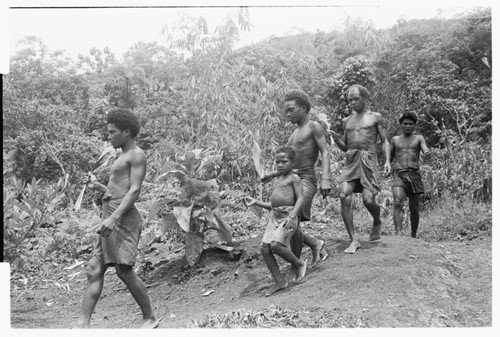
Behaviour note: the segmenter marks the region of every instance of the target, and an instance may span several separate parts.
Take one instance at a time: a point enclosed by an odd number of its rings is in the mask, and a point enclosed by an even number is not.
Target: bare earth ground
[[[482,232],[470,239],[433,243],[404,236],[383,235],[379,241],[367,242],[368,233],[360,233],[363,247],[354,255],[344,255],[348,237],[338,214],[334,220],[308,223],[304,226],[305,232],[326,238],[330,256],[314,268],[309,268],[304,282],[290,287],[270,297],[265,297],[262,287],[271,284],[271,277],[259,253],[259,244],[263,228],[250,226],[250,235],[239,237],[232,252],[211,248],[204,252],[198,266],[188,267],[181,253],[172,258],[158,260],[151,271],[140,274],[147,287],[162,328],[193,328],[193,322],[201,320],[208,314],[224,315],[239,311],[255,312],[273,307],[300,307],[302,317],[324,315],[343,318],[361,327],[492,327],[492,237]],[[76,319],[80,308],[85,281],[84,264],[63,272],[65,276],[56,281],[50,278],[33,283],[28,280],[13,279],[11,283],[11,328],[70,328]],[[141,323],[139,308],[111,268],[106,276],[103,294],[97,305],[92,321],[91,328],[135,328]],[[168,256],[169,249],[164,245],[155,252],[159,256]],[[246,214],[240,224],[256,221]],[[304,256],[311,260],[309,248],[304,247]],[[393,224],[383,223],[388,235]]]

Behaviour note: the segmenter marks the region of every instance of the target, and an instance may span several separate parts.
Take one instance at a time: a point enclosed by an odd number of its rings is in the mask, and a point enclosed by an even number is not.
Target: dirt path
[[[492,325],[492,269],[491,236],[481,235],[473,240],[433,243],[407,237],[384,236],[377,242],[362,242],[362,248],[354,255],[343,254],[347,242],[336,237],[327,237],[330,256],[316,267],[309,269],[304,283],[296,284],[270,297],[265,297],[260,288],[270,283],[271,278],[259,254],[259,237],[250,238],[240,242],[233,253],[212,249],[205,252],[199,264],[193,268],[186,266],[182,258],[155,267],[153,271],[143,276],[158,316],[162,318],[160,328],[185,328],[195,320],[202,320],[208,313],[222,315],[237,311],[259,311],[273,306],[302,308],[303,315],[317,315],[325,312],[357,322],[355,326],[372,327],[487,327]],[[81,271],[67,286],[48,280],[30,286],[30,282],[11,291],[11,328],[69,328],[76,318],[79,310],[85,282],[82,266]],[[112,270],[106,276],[105,287],[92,321],[92,328],[133,328],[139,325],[141,318],[139,309]],[[305,248],[305,256],[310,259],[309,250]]]

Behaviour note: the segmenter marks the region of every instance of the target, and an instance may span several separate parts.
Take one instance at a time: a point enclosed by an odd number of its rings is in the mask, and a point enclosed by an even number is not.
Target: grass
[[[202,319],[198,321],[194,321],[186,326],[189,328],[222,328],[226,329],[231,328],[334,328],[373,327],[367,320],[360,316],[340,312],[340,309],[328,309],[321,307],[283,307],[270,305],[269,307],[259,311],[236,311],[229,314],[219,315],[213,314],[207,315]]]

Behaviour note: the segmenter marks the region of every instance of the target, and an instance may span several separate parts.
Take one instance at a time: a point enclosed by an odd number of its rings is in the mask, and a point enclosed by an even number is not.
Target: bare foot
[[[306,273],[307,265],[307,260],[304,260],[302,265],[297,269],[296,280],[297,283],[301,282],[303,279]]]
[[[375,219],[372,228],[372,230],[369,237],[369,241],[372,241],[380,239],[381,227],[381,220],[375,221]]]
[[[88,329],[90,328],[88,324],[80,324],[79,323],[75,324],[72,328],[73,329]]]
[[[317,242],[315,246],[310,248],[312,248],[312,261],[311,265],[314,266],[320,261],[321,256],[321,252],[323,249],[325,245],[325,241],[318,239],[315,241]]]
[[[273,294],[278,291],[285,289],[288,285],[288,282],[286,281],[282,281],[284,282],[276,283],[272,286],[266,291],[265,296],[269,296]]]
[[[350,254],[354,254],[361,246],[358,240],[352,240],[350,246],[344,250],[344,253]]]
[[[159,320],[157,320],[154,318],[150,318],[148,319],[144,319],[143,322],[139,328],[142,329],[154,329],[158,327],[159,325]]]
[[[292,265],[288,271],[285,277],[285,280],[288,282],[294,282],[296,279],[297,272],[296,268]]]

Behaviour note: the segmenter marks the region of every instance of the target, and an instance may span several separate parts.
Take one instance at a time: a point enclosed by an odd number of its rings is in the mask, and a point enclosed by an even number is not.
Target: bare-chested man
[[[393,169],[393,185],[394,209],[393,215],[396,235],[401,235],[403,216],[403,207],[405,195],[408,197],[409,203],[411,230],[411,237],[415,239],[419,223],[419,204],[420,194],[425,193],[420,171],[420,152],[424,153],[424,158],[427,159],[430,153],[423,136],[414,134],[415,125],[417,121],[417,115],[412,112],[406,112],[401,115],[399,120],[403,133],[403,135],[393,137],[390,144],[391,162],[394,162]]]
[[[355,232],[353,221],[353,212],[351,206],[352,193],[362,193],[363,203],[373,218],[373,224],[369,239],[371,241],[379,239],[381,230],[380,207],[374,198],[380,189],[377,180],[375,171],[377,162],[376,142],[380,138],[386,159],[383,170],[386,175],[390,172],[390,146],[386,136],[385,123],[380,113],[370,111],[367,106],[368,100],[368,92],[366,88],[360,85],[354,85],[347,89],[347,100],[354,113],[344,120],[344,134],[342,138],[332,132],[334,141],[341,150],[346,152],[345,165],[339,180],[339,191],[341,202],[341,209],[342,217],[351,240],[349,247],[345,249],[344,253],[354,254],[361,246],[358,237]]]
[[[110,266],[114,266],[118,277],[123,281],[142,310],[143,320],[140,328],[156,328],[159,324],[155,317],[145,286],[133,269],[138,249],[138,244],[142,228],[142,219],[140,213],[134,205],[139,196],[141,187],[146,171],[146,157],[143,151],[136,145],[135,138],[141,128],[137,118],[131,111],[124,109],[116,109],[109,112],[107,116],[108,129],[111,145],[115,148],[121,148],[122,152],[115,160],[110,170],[108,186],[98,183],[94,175],[90,175],[86,182],[89,188],[95,189],[104,193],[102,209],[102,222],[97,230],[99,237],[92,256],[87,267],[87,286],[85,290],[81,311],[77,323],[77,328],[88,328],[93,311],[102,291],[105,271]]]
[[[285,109],[286,115],[289,121],[297,126],[286,145],[292,147],[296,153],[294,167],[301,180],[302,184],[304,200],[300,214],[300,221],[309,221],[311,217],[311,210],[312,202],[317,190],[317,181],[314,169],[319,153],[321,153],[322,173],[322,177],[320,185],[320,192],[323,196],[327,196],[330,191],[329,174],[330,166],[329,155],[324,131],[322,127],[319,123],[309,119],[309,114],[311,107],[310,99],[306,93],[300,90],[291,90],[285,94]],[[325,248],[325,241],[303,233],[299,227],[292,239],[291,246],[292,251],[300,258],[302,247],[302,242],[311,248],[312,252],[312,266],[318,263],[320,259],[322,250]],[[270,173],[263,181],[277,175],[277,173]],[[294,275],[295,271],[292,269],[290,275]]]

